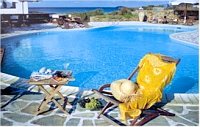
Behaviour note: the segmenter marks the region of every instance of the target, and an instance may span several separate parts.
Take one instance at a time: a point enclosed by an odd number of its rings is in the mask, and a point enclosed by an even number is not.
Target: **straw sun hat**
[[[135,95],[135,92],[136,94],[138,88],[137,84],[136,84],[133,82],[129,80],[125,79],[122,79],[115,81],[111,83],[111,88],[110,86],[113,95],[116,99],[122,102],[126,101],[124,99],[130,96]]]

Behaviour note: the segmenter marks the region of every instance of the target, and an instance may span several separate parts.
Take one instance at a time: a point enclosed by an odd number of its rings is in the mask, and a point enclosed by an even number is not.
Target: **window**
[[[12,2],[12,4],[11,8],[16,8],[16,2]]]

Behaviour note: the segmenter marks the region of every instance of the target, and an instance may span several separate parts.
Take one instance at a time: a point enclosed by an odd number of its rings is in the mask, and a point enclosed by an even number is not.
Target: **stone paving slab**
[[[199,45],[199,31],[197,30],[194,31],[186,32],[177,33],[170,35],[171,38],[176,40],[191,44],[193,44],[197,46]]]
[[[91,91],[82,91],[77,88],[68,86],[64,86],[61,92],[67,92],[63,94],[69,98],[68,100],[73,106],[66,106],[66,110],[70,112],[70,116],[65,114],[57,108],[55,106],[53,103],[50,103],[45,107],[44,112],[39,115],[35,115],[35,113],[44,96],[42,93],[40,93],[35,89],[33,93],[24,94],[15,99],[16,100],[10,101],[17,95],[1,95],[1,99],[0,106],[4,105],[9,102],[6,106],[2,107],[0,112],[1,118],[1,125],[4,126],[17,126],[15,125],[22,126],[50,126],[48,125],[55,126],[113,126],[113,124],[102,118],[98,119],[97,118],[99,111],[90,111],[84,108],[81,108],[77,102],[80,98],[85,97],[90,97],[100,98]],[[146,126],[199,126],[199,94],[174,94],[171,99],[166,93],[166,99],[170,98],[168,103],[162,107],[171,112],[177,115],[174,117],[170,117],[160,116],[146,124]],[[117,121],[121,121],[120,120],[119,108],[114,108],[108,112],[111,117]],[[2,91],[9,86],[2,83],[1,86]],[[104,105],[105,103],[103,100],[102,102]],[[18,82],[17,84],[23,85]],[[21,82],[24,83],[24,81]],[[61,102],[61,100],[58,101]],[[11,80],[6,80],[9,81]]]
[[[3,115],[4,117],[15,121],[18,122],[24,123],[33,118],[35,116],[25,115],[21,113],[4,113]]]
[[[50,115],[52,116],[48,116],[44,117],[46,116],[43,117],[32,121],[31,123],[35,125],[50,126],[63,126],[64,122],[65,122],[66,118],[58,115]]]
[[[1,122],[0,120],[1,126],[12,126],[14,124],[12,122],[5,119],[1,117]]]
[[[153,120],[153,121],[146,124],[144,125],[147,126],[152,126],[156,125],[163,126],[170,126],[169,122],[167,122],[169,121],[164,118],[166,117],[161,116],[156,118]]]
[[[12,102],[4,108],[6,111],[18,112],[22,112],[21,111],[20,109],[27,106],[28,104],[28,102],[20,101],[17,100]]]
[[[38,97],[41,99],[36,102],[32,100],[28,100],[23,98],[35,98],[34,95],[23,95],[23,97],[22,97],[5,107],[6,110],[1,109],[1,122],[2,120],[1,125],[16,125],[20,123],[23,125],[37,125],[68,126],[88,125],[93,126],[108,126],[113,125],[103,119],[98,119],[96,118],[98,114],[99,111],[90,111],[80,107],[78,104],[74,105],[77,109],[73,110],[71,115],[67,116],[58,109],[55,109],[55,107],[51,110],[38,116],[33,115],[37,109],[42,98]],[[163,108],[175,113],[176,113],[176,117],[164,117],[162,116],[157,118],[146,124],[146,126],[159,125],[159,126],[178,125],[196,126],[199,125],[199,120],[198,114],[199,116],[199,111],[198,106],[183,106],[185,105],[179,106],[173,106],[165,105]],[[109,112],[109,115],[118,120],[119,120],[119,113],[118,108],[115,108],[115,109]],[[49,110],[47,106],[45,110]],[[20,105],[25,105],[21,107]],[[56,121],[60,121],[61,122],[56,122]]]

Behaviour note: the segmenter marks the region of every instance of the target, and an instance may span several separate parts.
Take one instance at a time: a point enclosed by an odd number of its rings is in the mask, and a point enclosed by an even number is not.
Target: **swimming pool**
[[[188,28],[172,27],[130,26],[112,26],[108,27],[80,30],[70,30],[56,31],[42,32],[18,36],[2,39],[1,46],[5,48],[5,54],[2,66],[2,72],[3,72],[21,77],[28,78],[32,72],[44,67],[55,69],[63,69],[63,63],[70,63],[69,69],[73,70],[73,75],[76,79],[76,81],[70,83],[71,86],[77,86],[83,89],[99,88],[102,84],[111,82],[115,80],[128,77],[131,72],[137,65],[139,61],[145,54],[150,52],[155,53],[159,53],[171,56],[177,58],[181,58],[181,62],[178,66],[175,76],[171,84],[165,88],[166,92],[185,93],[198,93],[198,81],[199,83],[198,74],[198,47],[192,46],[170,39],[169,35],[173,33],[191,30],[193,30]]]

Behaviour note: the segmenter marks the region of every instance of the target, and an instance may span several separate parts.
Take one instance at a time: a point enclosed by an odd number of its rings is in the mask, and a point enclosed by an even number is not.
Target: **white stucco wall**
[[[16,8],[6,8],[0,9],[0,14],[28,14],[28,2],[16,2]]]

